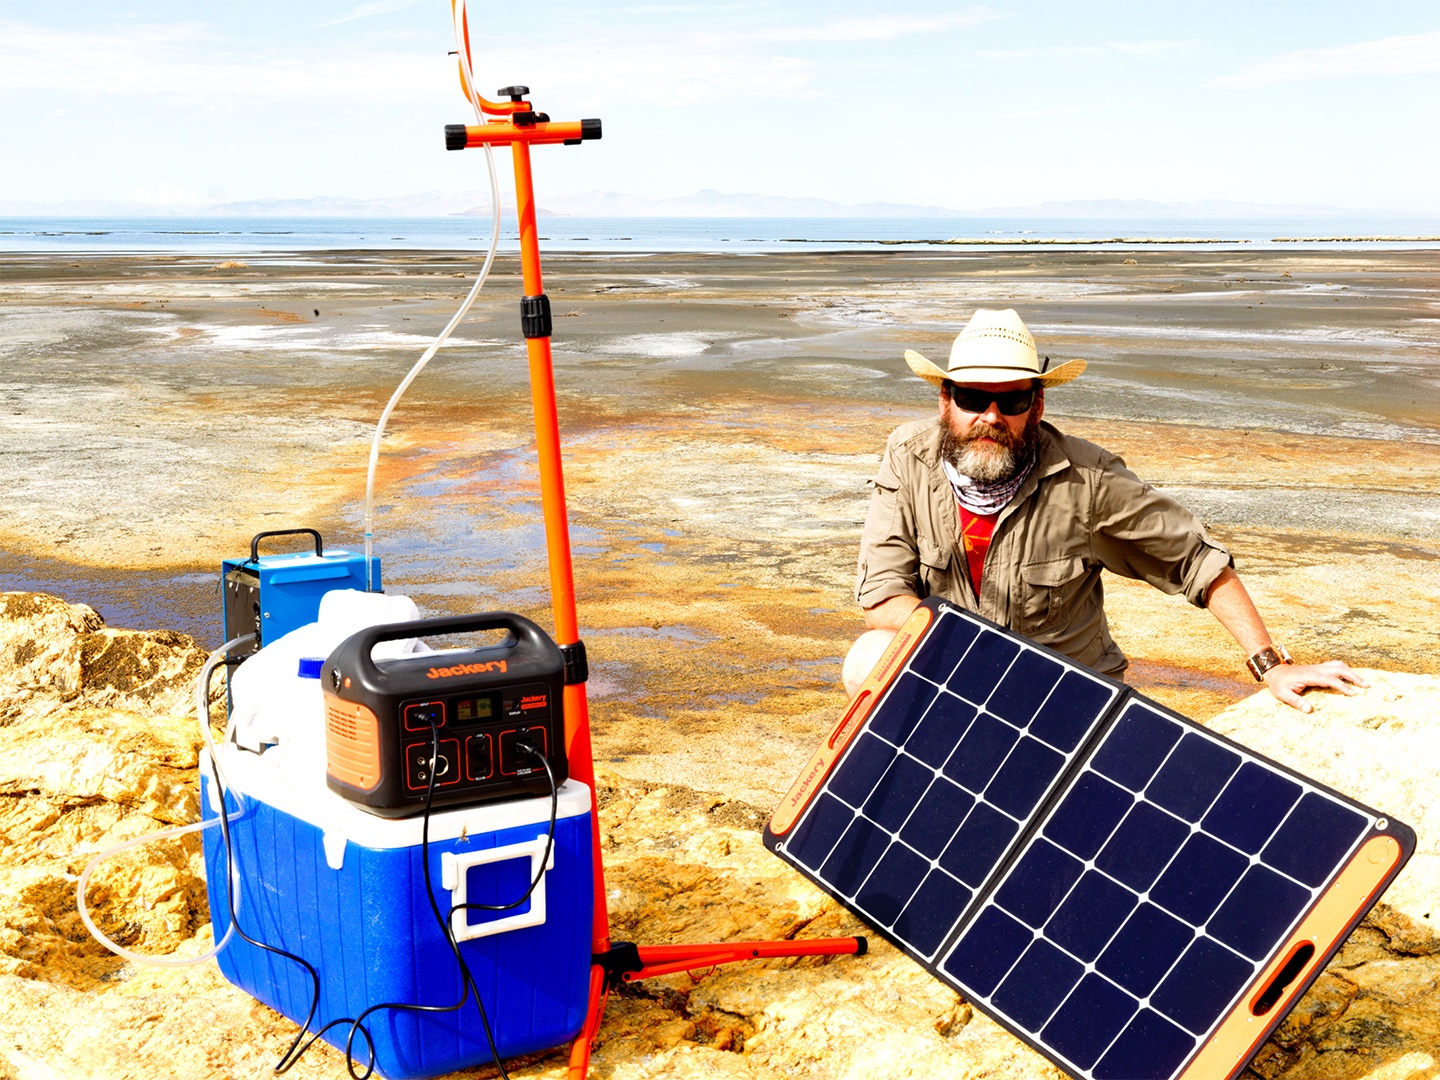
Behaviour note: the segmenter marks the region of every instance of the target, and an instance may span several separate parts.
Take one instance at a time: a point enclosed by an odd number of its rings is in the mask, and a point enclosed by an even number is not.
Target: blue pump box
[[[312,1030],[385,1002],[447,1006],[461,999],[459,968],[427,901],[422,860],[421,818],[385,819],[364,812],[327,789],[289,783],[259,755],[228,745],[221,752],[236,863],[235,889],[239,924],[248,935],[306,958],[319,972],[320,1000]],[[589,787],[569,780],[560,786],[552,854],[544,861],[551,800],[545,795],[433,813],[429,823],[429,860],[434,896],[442,915],[458,902],[506,903],[518,897],[544,866],[540,883],[526,904],[507,912],[461,911],[450,916],[460,948],[475,979],[502,1059],[572,1042],[582,1026],[588,1002],[593,901],[591,801]],[[364,1023],[374,1043],[378,1075],[394,1080],[432,1076],[489,1062],[492,1055],[472,996],[459,1011],[427,1013],[387,1009],[372,1013]],[[310,1009],[312,983],[298,963],[261,950],[234,934],[217,959],[226,979],[299,1024]],[[213,931],[218,942],[230,928],[225,850],[220,828],[203,832]],[[207,754],[201,764],[203,815],[213,819],[219,811]],[[343,1051],[350,1024],[326,1031],[324,1039]],[[357,1035],[351,1047],[360,1069],[367,1059],[364,1038]]]
[[[334,589],[368,590],[364,554],[338,550],[324,551],[320,535],[312,530],[288,530],[284,533],[258,535],[252,542],[250,559],[223,559],[221,571],[225,641],[251,632],[257,637],[252,652],[299,627],[316,621],[322,595]],[[266,535],[286,535],[293,532],[313,535],[315,551],[259,556],[258,541]],[[368,591],[380,592],[380,559],[372,555]]]

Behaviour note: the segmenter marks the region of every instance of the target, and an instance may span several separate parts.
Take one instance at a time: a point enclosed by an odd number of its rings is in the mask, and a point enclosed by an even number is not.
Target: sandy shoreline
[[[906,346],[940,357],[974,306],[1018,306],[1049,355],[1090,359],[1086,378],[1050,396],[1048,418],[1122,453],[1142,476],[1184,498],[1231,547],[1276,634],[1298,653],[1412,671],[1440,672],[1440,303],[1433,254],[1419,251],[896,252],[547,258],[582,628],[591,652],[598,755],[648,778],[726,791],[765,806],[838,707],[834,666],[860,622],[849,591],[866,486],[889,428],[933,406],[899,357]],[[101,608],[115,625],[181,628],[218,643],[215,569],[263,529],[314,524],[335,547],[358,543],[367,441],[384,400],[463,295],[476,261],[460,254],[349,252],[244,258],[244,269],[188,256],[7,256],[0,266],[0,589],[46,589]],[[514,261],[503,260],[455,345],[437,356],[395,415],[383,460],[376,531],[387,584],[436,613],[506,606],[549,621]],[[1141,688],[1198,717],[1250,691],[1232,645],[1205,614],[1128,582],[1110,586],[1112,621]]]

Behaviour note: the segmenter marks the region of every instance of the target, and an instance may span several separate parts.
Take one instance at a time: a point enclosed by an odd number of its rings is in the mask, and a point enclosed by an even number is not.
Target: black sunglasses
[[[999,392],[986,389],[967,387],[950,382],[948,386],[951,399],[963,412],[978,414],[985,412],[993,400],[1001,414],[1009,416],[1020,415],[1030,410],[1036,397],[1036,388],[1029,388]]]

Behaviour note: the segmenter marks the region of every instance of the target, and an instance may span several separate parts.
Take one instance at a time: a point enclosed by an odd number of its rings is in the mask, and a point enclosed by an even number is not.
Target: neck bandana
[[[998,513],[1013,499],[1035,466],[1037,458],[1034,452],[1009,480],[990,483],[982,483],[958,472],[950,462],[944,460],[942,464],[959,504],[972,513],[979,515],[990,515]]]

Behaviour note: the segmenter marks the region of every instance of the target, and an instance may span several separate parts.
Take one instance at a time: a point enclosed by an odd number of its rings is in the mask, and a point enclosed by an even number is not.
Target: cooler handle
[[[458,942],[543,924],[546,917],[544,875],[554,868],[554,851],[547,835],[542,833],[532,840],[504,846],[458,854],[446,851],[441,854],[442,887],[450,891],[452,906],[458,906],[467,902],[467,886],[468,870],[472,867],[529,856],[530,863],[529,880],[540,879],[529,899],[529,910],[486,922],[471,924],[466,910],[452,911],[451,926],[454,938]],[[545,862],[547,846],[550,850],[549,862]]]

